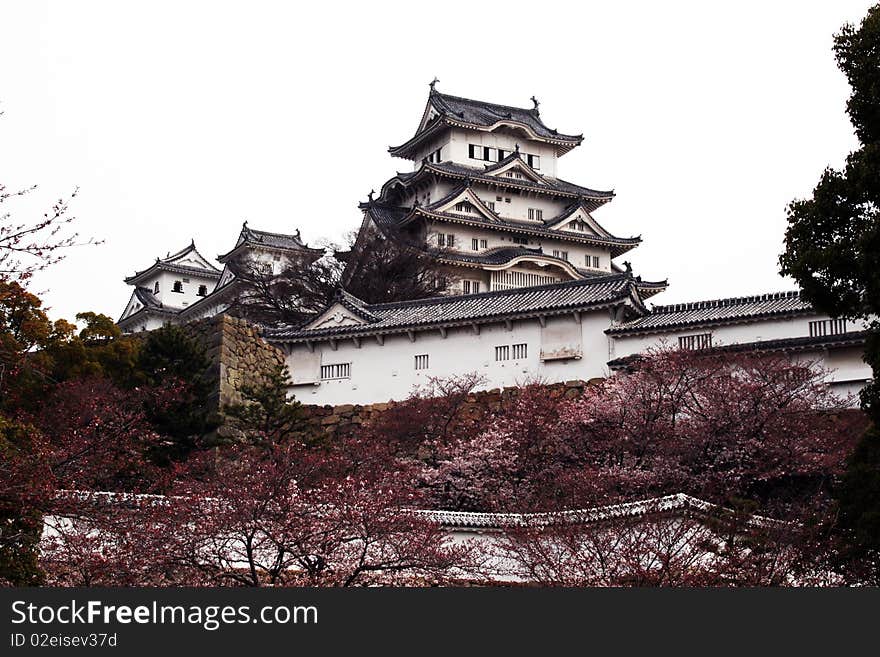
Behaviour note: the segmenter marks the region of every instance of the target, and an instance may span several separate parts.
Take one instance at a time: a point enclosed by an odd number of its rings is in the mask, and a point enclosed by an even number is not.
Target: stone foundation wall
[[[224,405],[242,403],[240,391],[243,385],[259,385],[276,366],[285,364],[283,352],[261,339],[259,330],[243,320],[222,314],[182,326],[191,336],[204,347],[210,361],[209,376],[215,383],[212,407],[219,411]]]
[[[394,406],[396,402],[365,405],[303,405],[304,416],[311,430],[324,433],[330,440],[348,435],[361,426],[375,421],[377,417]],[[519,394],[519,388],[514,387],[470,393],[459,415],[462,419],[480,420],[500,411]],[[578,380],[546,385],[547,395],[573,398],[580,396],[586,387],[602,381],[602,378],[589,381]]]

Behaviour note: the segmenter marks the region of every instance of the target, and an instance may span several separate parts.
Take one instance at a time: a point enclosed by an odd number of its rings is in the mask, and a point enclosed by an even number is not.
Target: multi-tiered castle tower
[[[372,197],[360,206],[364,213],[361,236],[373,231],[401,230],[428,247],[439,258],[456,282],[454,291],[467,294],[547,284],[624,271],[614,260],[639,244],[640,237],[617,237],[607,230],[593,217],[593,212],[613,199],[614,192],[596,190],[565,181],[557,175],[559,159],[584,141],[582,135],[566,135],[548,127],[542,120],[536,98],[530,110],[441,94],[432,83],[427,103],[414,137],[388,151],[394,156],[414,161],[413,171],[398,174],[383,185],[377,198]],[[356,247],[349,268],[355,271],[358,251]]]

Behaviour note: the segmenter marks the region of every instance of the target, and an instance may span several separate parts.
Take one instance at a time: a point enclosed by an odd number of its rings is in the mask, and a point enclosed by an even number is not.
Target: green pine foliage
[[[859,26],[847,25],[835,36],[834,52],[839,67],[852,87],[847,109],[861,147],[849,155],[843,170],[826,168],[811,198],[792,202],[788,209],[788,226],[785,238],[785,252],[780,256],[781,274],[792,276],[801,287],[806,298],[818,308],[834,316],[866,321],[870,329],[864,359],[872,367],[874,382],[862,392],[862,404],[875,426],[880,426],[880,316],[880,5],[874,5]],[[848,541],[847,556],[874,575],[867,575],[880,582],[880,438],[875,427],[867,433],[850,460],[848,472],[838,492],[841,526]]]

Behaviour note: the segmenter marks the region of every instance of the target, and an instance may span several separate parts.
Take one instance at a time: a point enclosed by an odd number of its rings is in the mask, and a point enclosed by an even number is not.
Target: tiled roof
[[[271,341],[302,341],[311,339],[351,335],[398,332],[421,327],[459,325],[483,321],[575,311],[628,299],[637,287],[635,279],[625,273],[601,277],[569,281],[555,284],[468,295],[446,296],[421,300],[381,304],[367,304],[360,302],[359,307],[378,319],[363,325],[312,329],[285,328],[266,331],[266,338]]]
[[[544,184],[539,184],[530,180],[488,175],[485,168],[471,167],[449,161],[437,163],[425,163],[417,171],[400,173],[383,186],[381,200],[388,201],[388,183],[396,179],[406,184],[418,176],[423,176],[427,173],[433,173],[440,176],[460,180],[470,179],[476,182],[500,186],[507,188],[527,190],[559,195],[572,198],[583,197],[584,205],[591,212],[614,198],[614,192],[591,189],[557,178],[542,176]]]
[[[528,109],[492,103],[445,94],[434,91],[431,95],[432,104],[438,112],[464,122],[481,126],[490,127],[501,121],[513,121],[527,125],[538,135],[550,139],[555,139],[576,142],[582,141],[582,135],[570,135],[562,134],[546,126],[541,119],[537,109]]]
[[[579,525],[679,512],[702,516],[719,515],[730,510],[683,493],[679,493],[649,499],[583,509],[537,513],[496,513],[424,510],[412,511],[415,515],[449,528],[474,529],[501,529],[517,527],[538,527],[550,525]],[[754,526],[772,526],[779,522],[763,516],[754,515],[747,521]]]
[[[158,271],[168,271],[185,275],[190,275],[211,278],[219,278],[221,272],[204,258],[197,250],[193,241],[191,244],[177,252],[169,255],[164,258],[159,258],[149,267],[143,270],[134,272],[135,274],[124,279],[127,284],[136,284],[143,281],[146,276]],[[177,262],[191,253],[194,253],[196,259],[204,263],[205,266],[182,265]]]
[[[797,351],[819,349],[832,349],[865,344],[869,331],[863,330],[832,335],[820,336],[804,336],[755,341],[714,346],[705,350],[706,353],[721,352],[727,353],[748,352]],[[627,367],[644,358],[643,354],[633,354],[608,361],[607,365],[613,370],[619,370]]]
[[[305,250],[317,253],[322,253],[323,249],[314,249],[307,246],[301,239],[299,229],[293,234],[284,234],[258,230],[249,227],[245,221],[235,245],[230,251],[217,258],[222,262],[243,245],[250,245],[263,246],[271,249],[300,251]]]
[[[616,257],[636,247],[641,241],[641,237],[624,238],[550,229],[545,227],[544,223],[511,220],[499,217],[491,220],[480,215],[467,216],[433,210],[431,208],[442,203],[440,202],[425,207],[409,208],[389,206],[375,202],[360,204],[361,208],[367,210],[379,226],[396,227],[408,222],[413,214],[420,215],[430,219],[439,219],[504,232],[531,235],[550,239],[611,247],[611,257]],[[445,198],[454,198],[461,190],[454,191]]]
[[[159,308],[163,306],[154,295],[150,289],[138,285],[135,289],[135,295],[145,308]]]
[[[815,312],[811,305],[800,298],[800,292],[795,291],[694,302],[652,307],[650,314],[607,330],[608,334],[622,334],[652,331],[706,324],[720,324],[767,317]]]
[[[402,145],[388,149],[392,154],[404,157],[409,157],[411,148],[420,141],[423,136],[433,134],[440,125],[461,124],[483,128],[490,128],[501,123],[516,123],[526,127],[538,139],[546,140],[563,146],[567,151],[583,142],[583,136],[563,134],[545,125],[540,116],[539,111],[535,108],[528,109],[492,103],[444,94],[432,89],[429,96],[429,104],[438,113],[436,117],[422,126],[415,136]]]

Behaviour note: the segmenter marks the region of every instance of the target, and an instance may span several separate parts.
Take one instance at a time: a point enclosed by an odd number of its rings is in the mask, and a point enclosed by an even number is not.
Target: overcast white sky
[[[776,274],[788,201],[809,194],[825,165],[838,166],[857,144],[844,111],[848,88],[832,59],[832,35],[845,21],[859,21],[871,3],[866,0],[823,2],[477,2],[270,3],[266,2],[53,2],[0,0],[0,180],[12,187],[38,183],[41,205],[80,187],[73,209],[80,233],[105,240],[105,245],[71,250],[67,260],[36,280],[56,318],[91,309],[117,317],[131,292],[121,278],[195,239],[199,250],[210,259],[230,248],[244,218],[254,227],[281,232],[301,231],[306,240],[339,239],[361,221],[357,203],[410,162],[391,158],[385,150],[410,138],[423,110],[429,82],[436,74],[443,92],[527,107],[532,94],[540,98],[543,119],[562,132],[586,134],[584,145],[562,158],[559,175],[572,182],[617,192],[617,198],[595,215],[615,235],[641,234],[645,242],[628,256],[645,279],[669,278],[671,288],[653,301],[666,303],[794,288]],[[32,203],[20,203],[18,217],[37,210]]]

